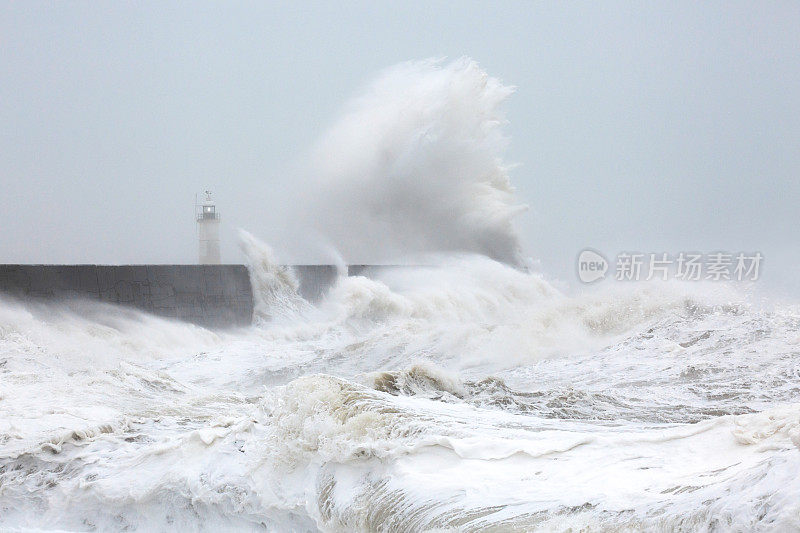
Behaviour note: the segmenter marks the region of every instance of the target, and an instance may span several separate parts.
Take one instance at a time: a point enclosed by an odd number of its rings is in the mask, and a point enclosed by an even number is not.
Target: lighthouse
[[[219,221],[220,223],[220,215],[218,213],[210,191],[205,191],[205,199],[200,206],[196,206],[196,215],[199,244],[199,264],[220,264]]]

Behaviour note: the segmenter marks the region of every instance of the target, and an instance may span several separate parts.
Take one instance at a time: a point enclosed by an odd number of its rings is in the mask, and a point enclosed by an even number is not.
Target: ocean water
[[[797,531],[800,525],[800,306],[754,301],[733,287],[718,283],[609,283],[567,295],[526,265],[511,219],[520,209],[502,156],[504,119],[498,107],[512,92],[469,61],[406,63],[385,72],[354,101],[313,152],[310,191],[321,190],[286,226],[302,228],[310,243],[319,235],[335,263],[364,262],[366,252],[383,258],[414,257],[422,267],[373,269],[367,276],[341,277],[319,303],[301,299],[292,270],[279,266],[271,250],[249,234],[241,234],[257,302],[254,325],[240,330],[212,331],[88,301],[46,305],[0,299],[0,531],[64,531]]]
[[[343,277],[316,307],[298,298],[291,271],[272,265],[260,270],[260,305],[256,325],[238,331],[214,332],[129,311],[85,303],[42,306],[1,301],[0,316],[0,529],[89,530],[493,531],[568,530],[795,530],[800,528],[800,309],[794,307],[757,308],[722,287],[657,285],[566,296],[539,277],[476,255],[444,258],[438,266],[373,273],[373,277]]]

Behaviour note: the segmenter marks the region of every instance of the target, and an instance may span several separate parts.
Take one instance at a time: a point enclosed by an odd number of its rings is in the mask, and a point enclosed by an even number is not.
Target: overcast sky
[[[293,183],[293,169],[335,118],[348,98],[383,68],[408,59],[471,56],[490,74],[518,88],[506,105],[511,143],[507,159],[520,165],[511,174],[520,198],[531,209],[517,220],[527,250],[554,277],[573,279],[576,253],[588,245],[612,256],[621,251],[762,251],[771,281],[797,290],[800,136],[800,2],[563,3],[559,2],[185,2],[1,2],[0,17],[0,262],[186,263],[196,261],[197,248],[193,213],[194,193],[213,189],[223,218],[223,260],[241,262],[234,235],[239,226],[268,241],[282,222],[274,216]]]

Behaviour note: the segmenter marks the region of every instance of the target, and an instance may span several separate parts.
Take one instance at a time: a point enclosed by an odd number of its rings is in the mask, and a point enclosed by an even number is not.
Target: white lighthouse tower
[[[200,206],[196,206],[196,215],[199,245],[199,260],[200,264],[220,264],[221,259],[220,255],[219,228],[220,216],[215,207],[210,191],[205,191],[206,198]]]

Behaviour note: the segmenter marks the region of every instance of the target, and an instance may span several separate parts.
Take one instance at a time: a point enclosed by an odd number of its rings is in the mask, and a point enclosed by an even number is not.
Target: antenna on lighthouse
[[[219,232],[220,215],[218,213],[210,191],[204,191],[206,197],[200,206],[196,205],[196,217],[198,234],[199,250],[199,260],[200,264],[220,264],[220,255]]]

